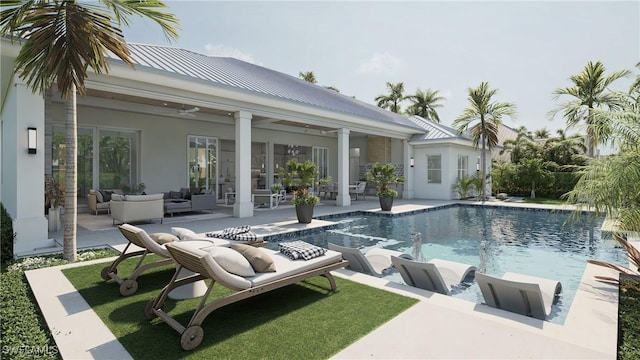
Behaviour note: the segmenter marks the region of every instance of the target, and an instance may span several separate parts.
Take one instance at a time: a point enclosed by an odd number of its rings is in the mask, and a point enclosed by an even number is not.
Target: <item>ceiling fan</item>
[[[189,107],[183,104],[181,108],[179,109],[172,108],[170,107],[166,107],[161,110],[155,111],[157,112],[165,114],[176,114],[181,116],[185,116],[196,117],[195,113],[201,110],[197,106]],[[165,102],[164,106],[169,106]]]

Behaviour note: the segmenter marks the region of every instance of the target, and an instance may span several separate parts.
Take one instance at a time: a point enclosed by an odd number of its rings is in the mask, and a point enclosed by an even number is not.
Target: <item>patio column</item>
[[[415,168],[411,166],[415,163],[414,154],[414,148],[407,139],[403,140],[404,156],[404,173],[403,175],[405,179],[402,196],[405,199],[413,199],[415,195],[414,184]]]
[[[12,86],[7,86],[7,92],[4,104],[1,132],[1,152],[2,156],[1,169],[2,180],[0,194],[0,200],[9,213],[13,220],[13,231],[17,234],[14,246],[14,254],[19,255],[29,254],[38,249],[54,246],[54,241],[48,238],[48,227],[44,212],[44,183],[45,155],[48,151],[45,147],[45,106],[44,97],[40,94],[33,94],[24,82],[16,77]],[[35,154],[28,152],[28,128],[36,128],[36,145]]]
[[[236,199],[234,206],[234,217],[249,217],[253,216],[253,205],[251,201],[251,125],[252,113],[245,111],[238,111],[234,113],[235,125],[235,163],[236,175],[235,179]]]
[[[349,179],[349,138],[350,130],[346,128],[337,129],[338,139],[338,184],[339,186],[336,201],[336,206],[351,206],[351,199],[348,191]]]

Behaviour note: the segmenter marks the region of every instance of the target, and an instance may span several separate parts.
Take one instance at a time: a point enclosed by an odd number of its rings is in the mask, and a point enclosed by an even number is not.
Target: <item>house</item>
[[[481,150],[477,150],[470,146],[471,140],[468,134],[459,134],[456,130],[442,124],[431,122],[416,115],[408,118],[425,130],[422,134],[415,134],[409,141],[413,153],[410,159],[414,168],[413,181],[415,198],[426,199],[455,199],[457,194],[451,189],[458,179],[478,175],[481,168],[481,160],[480,156]],[[487,169],[487,175],[491,170],[490,151],[486,149]],[[487,182],[487,193],[491,194],[490,182]]]
[[[461,170],[455,161],[457,150],[469,155],[467,172],[475,171],[474,154],[469,140],[461,137],[429,139],[429,133],[441,132],[442,126],[396,114],[289,75],[232,58],[212,57],[173,47],[135,44],[128,44],[135,70],[118,59],[109,59],[110,74],[91,74],[86,82],[87,94],[77,98],[78,143],[78,203],[84,203],[90,189],[112,189],[144,183],[148,194],[183,188],[204,188],[216,193],[219,202],[223,203],[227,192],[235,192],[234,217],[253,216],[252,189],[267,188],[279,181],[278,172],[288,159],[312,160],[319,166],[320,177],[331,176],[339,185],[336,206],[350,206],[348,184],[360,177],[356,167],[375,162],[389,162],[403,165],[405,198],[445,198],[452,195],[450,183]],[[43,195],[45,174],[64,179],[65,165],[65,102],[54,89],[46,95],[34,94],[13,70],[14,60],[20,48],[20,44],[1,39],[1,126],[2,153],[0,200],[12,216],[17,237],[14,251],[19,255],[49,245]],[[28,151],[28,128],[38,142],[32,151]],[[429,163],[439,151],[442,155],[441,169],[435,169],[436,163]],[[441,180],[436,190],[436,175],[439,171]]]

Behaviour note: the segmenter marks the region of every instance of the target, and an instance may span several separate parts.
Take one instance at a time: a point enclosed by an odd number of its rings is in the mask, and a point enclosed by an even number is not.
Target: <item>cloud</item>
[[[391,74],[403,69],[406,67],[405,63],[403,60],[385,52],[386,53],[374,53],[372,57],[367,61],[359,66],[358,71],[360,73],[372,73]]]
[[[245,53],[238,49],[221,44],[212,44],[210,43],[205,45],[206,54],[210,56],[229,57],[235,58],[240,60],[258,65],[262,65],[254,59],[253,55]]]

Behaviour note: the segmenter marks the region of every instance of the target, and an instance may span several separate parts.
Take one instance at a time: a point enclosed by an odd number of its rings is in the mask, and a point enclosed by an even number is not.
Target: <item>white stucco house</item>
[[[224,203],[224,192],[235,191],[234,217],[253,216],[252,189],[269,187],[278,180],[278,169],[293,157],[316,162],[323,177],[330,176],[339,184],[336,206],[350,206],[348,184],[359,179],[361,165],[377,162],[399,164],[406,179],[402,196],[406,198],[452,199],[451,186],[459,175],[476,173],[478,152],[474,150],[469,139],[444,126],[419,118],[399,115],[289,75],[232,58],[212,57],[173,47],[129,44],[135,70],[117,59],[111,59],[109,75],[90,75],[86,82],[87,94],[77,99],[78,139],[78,198],[81,206],[90,189],[118,188],[123,184],[145,184],[147,193],[201,187],[216,192],[219,202]],[[12,69],[21,44],[2,39],[0,45],[1,75],[0,79],[1,133],[0,200],[12,217],[17,238],[14,253],[24,254],[47,245],[48,234],[44,206],[44,183],[46,174],[64,179],[64,121],[65,117],[64,102],[54,89],[50,95],[34,94]],[[28,151],[28,131],[31,127],[36,137],[35,153]]]

